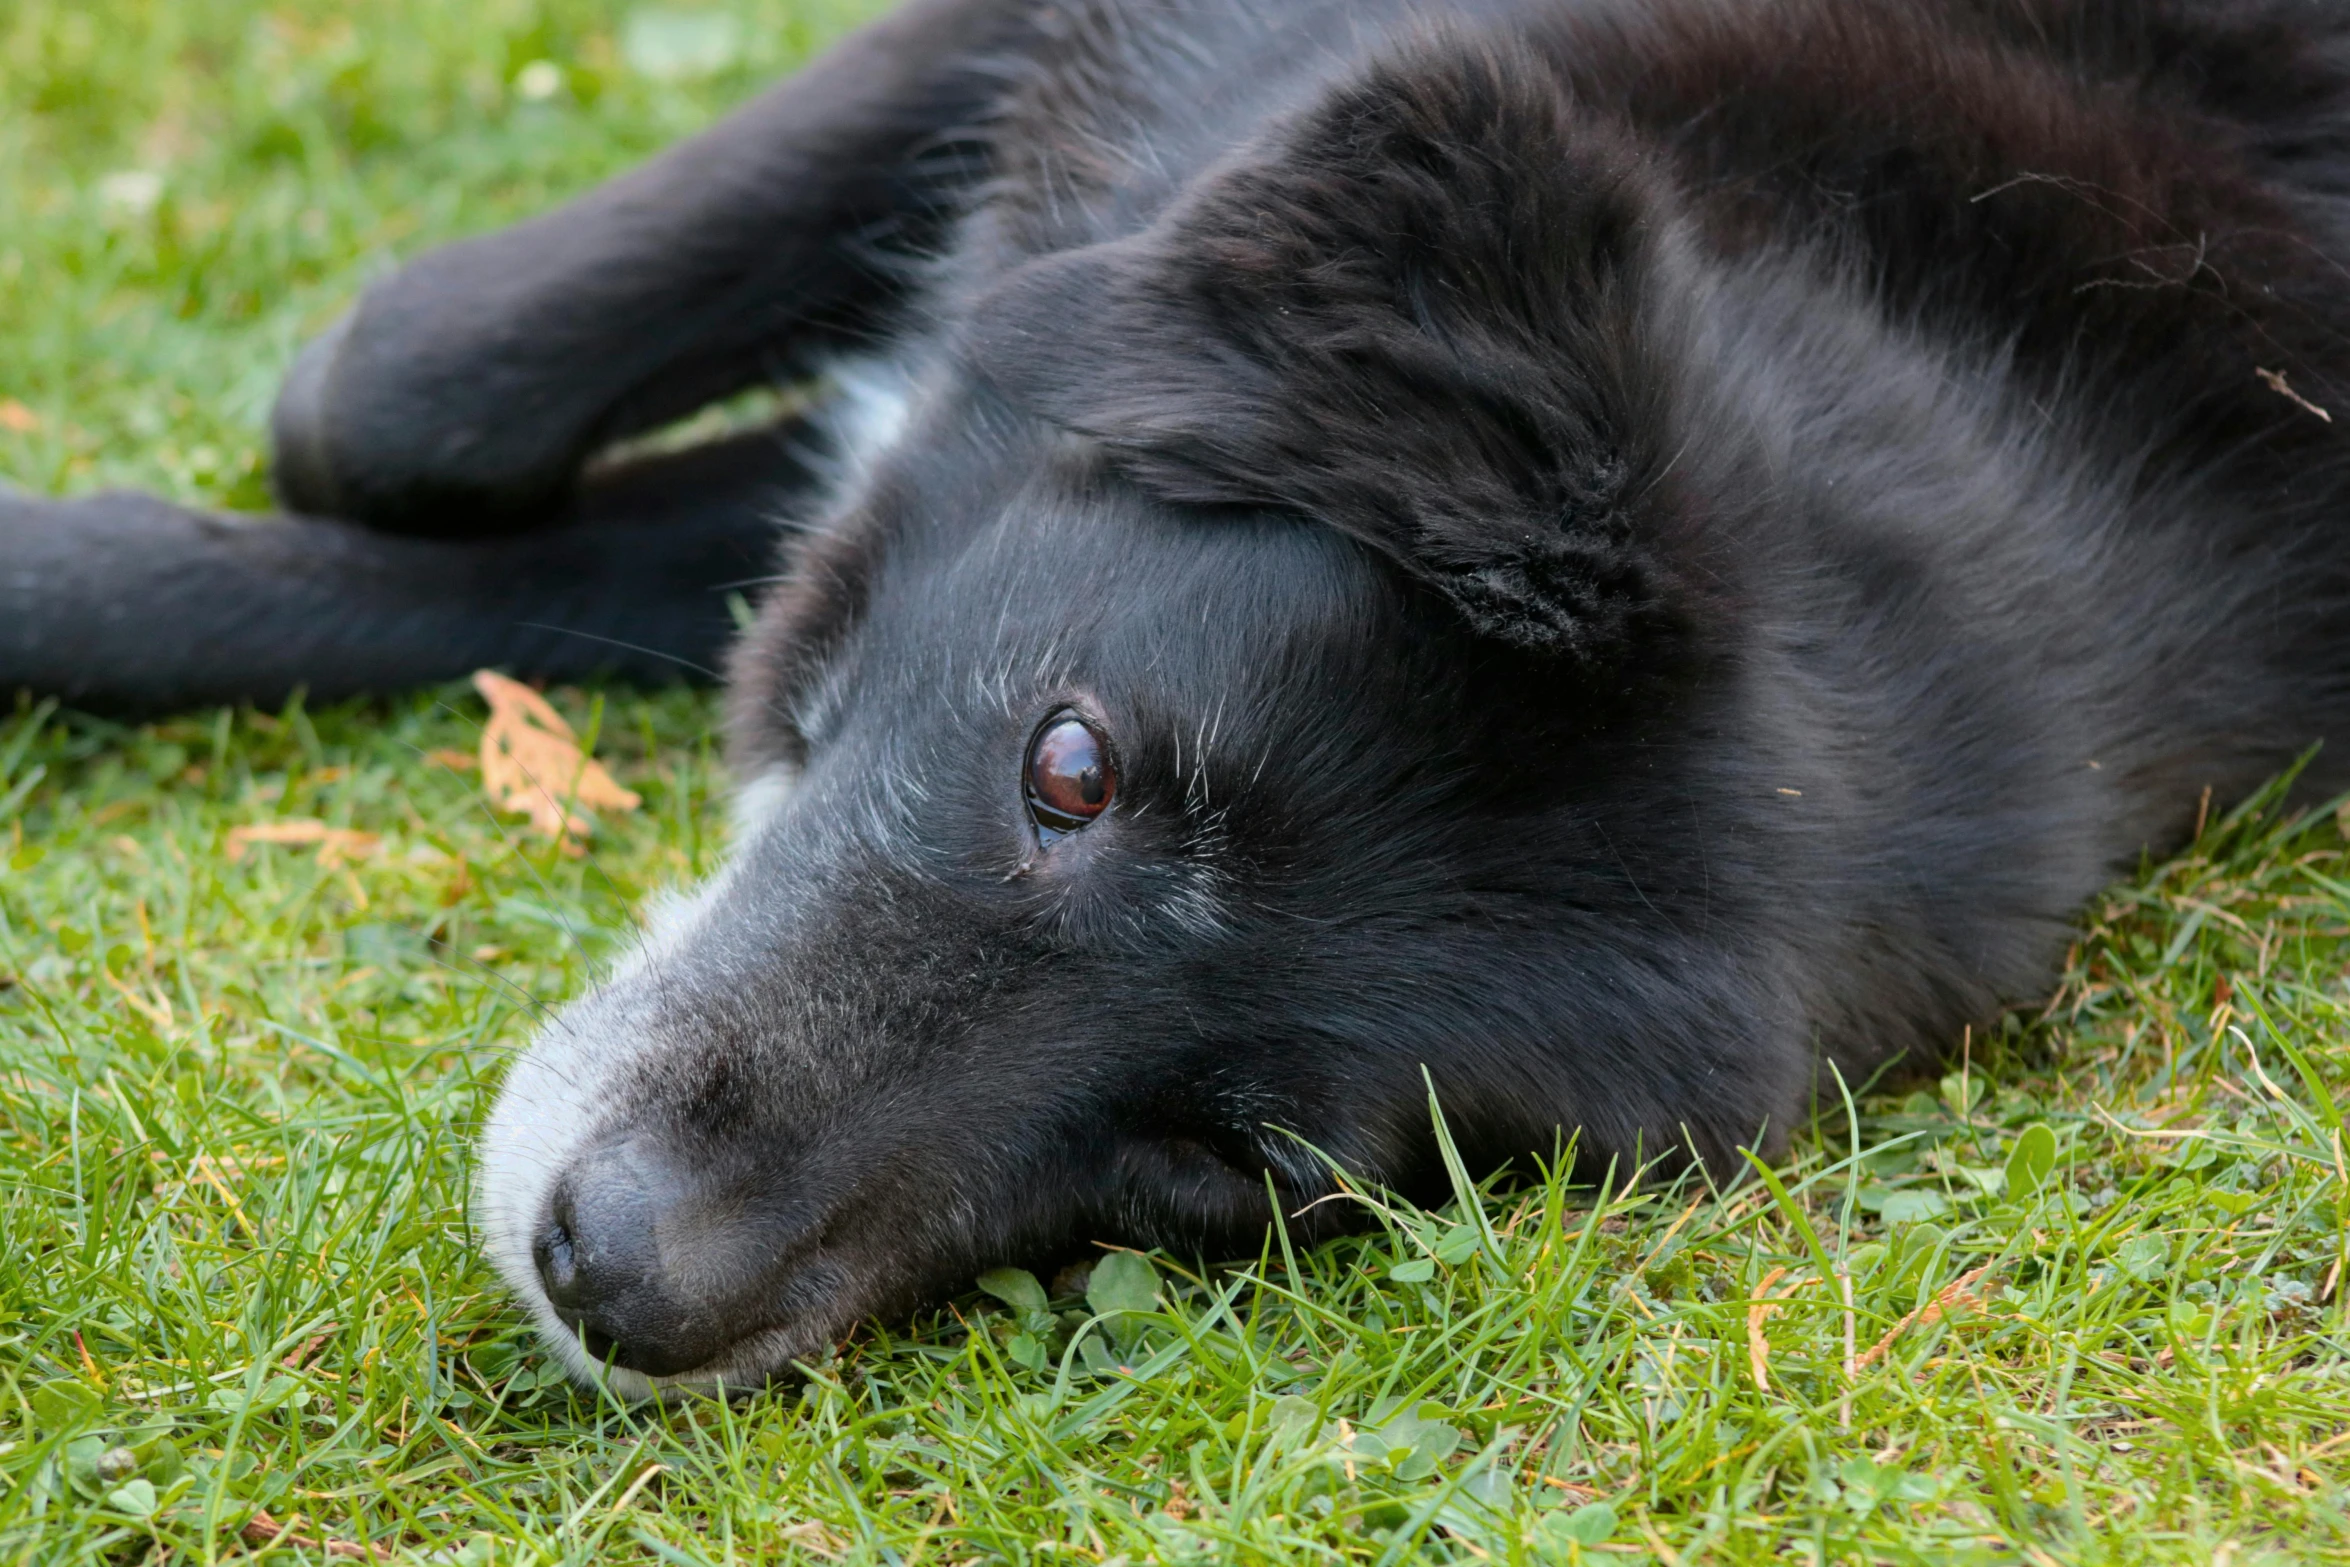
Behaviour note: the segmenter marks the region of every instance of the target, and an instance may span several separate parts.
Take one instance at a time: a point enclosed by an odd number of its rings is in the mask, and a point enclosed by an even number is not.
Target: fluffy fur
[[[263,553],[150,503],[93,501],[104,527],[69,541],[45,506],[0,502],[0,548],[20,582],[0,675],[126,705],[423,678],[490,653],[553,674],[576,666],[507,630],[564,559],[608,560],[540,620],[707,658],[714,567],[680,568],[669,541],[738,539],[787,506],[785,568],[731,657],[733,751],[745,783],[735,860],[515,1067],[483,1141],[486,1242],[573,1365],[629,1391],[762,1380],[871,1315],[1080,1243],[1253,1244],[1274,1203],[1329,1226],[1328,1161],[1411,1191],[1438,1187],[1427,1083],[1477,1168],[1570,1145],[1588,1165],[1734,1161],[1778,1145],[1823,1080],[1935,1059],[1965,1027],[2044,990],[2080,900],[2318,742],[2310,787],[2338,788],[2350,693],[2350,548],[2341,414],[2350,419],[2350,19],[2318,0],[1176,0],[923,0],[652,169],[525,228],[420,258],[304,357],[280,406],[281,483],[291,506],[349,519],[280,526]],[[776,367],[808,367],[852,344],[865,356],[814,466],[752,442],[657,490],[589,462],[596,445]],[[1021,789],[1031,737],[1074,712],[1115,758],[1112,805],[1078,832],[1040,833]],[[234,636],[191,671],[168,647],[222,636],[224,600],[300,630],[290,653]],[[452,602],[387,610],[377,556],[445,565]],[[138,641],[88,630],[91,606],[132,597],[152,616]],[[155,561],[204,565],[207,600],[180,593]]]

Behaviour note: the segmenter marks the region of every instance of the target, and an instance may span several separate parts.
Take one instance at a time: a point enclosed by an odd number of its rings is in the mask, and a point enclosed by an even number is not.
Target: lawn
[[[136,729],[0,697],[0,1551],[12,1562],[398,1558],[447,1562],[974,1561],[2350,1561],[2350,1161],[2350,852],[2333,812],[2216,801],[2197,845],[2086,909],[2062,987],[1967,1048],[1947,1079],[1831,1094],[1787,1165],[1726,1188],[1579,1189],[1536,1173],[1429,1214],[1364,1199],[1364,1240],[1234,1259],[1116,1256],[1045,1282],[1008,1274],[922,1321],[874,1324],[793,1387],[745,1402],[632,1411],[555,1377],[469,1244],[468,1140],[505,1055],[622,940],[645,894],[707,869],[724,848],[707,698],[610,690],[552,695],[643,807],[607,818],[577,858],[488,808],[468,768],[484,709],[461,688],[329,711],[207,711]],[[0,9],[0,476],[58,494],[123,483],[230,506],[263,502],[262,419],[290,351],[399,254],[537,209],[702,123],[849,21],[852,0],[752,0],[701,11],[562,0],[14,0]],[[247,829],[296,821],[348,830],[322,844],[258,842]]]

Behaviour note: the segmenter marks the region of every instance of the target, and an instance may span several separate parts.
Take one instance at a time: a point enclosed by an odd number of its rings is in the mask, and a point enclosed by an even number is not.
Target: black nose
[[[550,1301],[561,1313],[578,1313],[582,1308],[587,1291],[571,1229],[575,1222],[573,1201],[568,1188],[558,1191],[552,1216],[534,1243],[533,1254],[539,1277]]]
[[[706,1363],[721,1346],[677,1298],[661,1256],[664,1230],[675,1231],[683,1191],[663,1160],[634,1138],[591,1148],[556,1183],[546,1215],[533,1241],[533,1260],[548,1301],[595,1359],[654,1376],[690,1371]]]

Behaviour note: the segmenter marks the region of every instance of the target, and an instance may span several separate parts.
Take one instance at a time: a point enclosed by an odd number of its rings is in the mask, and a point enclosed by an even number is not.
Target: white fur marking
[[[826,373],[836,393],[826,406],[823,415],[839,442],[845,471],[841,476],[844,488],[862,481],[904,437],[911,424],[915,399],[915,386],[901,362],[854,357],[833,363]]]
[[[779,816],[796,790],[798,779],[795,769],[778,767],[748,780],[737,789],[731,802],[732,841],[737,844],[745,843],[758,834]]]
[[[658,892],[647,905],[645,932],[596,991],[566,1007],[543,1029],[510,1069],[484,1127],[478,1156],[477,1189],[485,1250],[510,1288],[535,1317],[544,1339],[577,1378],[602,1383],[622,1398],[643,1399],[671,1387],[701,1385],[725,1369],[724,1364],[675,1378],[653,1379],[591,1360],[545,1298],[533,1256],[534,1234],[554,1183],[598,1130],[631,1070],[661,1048],[662,1041],[641,1013],[648,990],[634,982],[680,947],[724,902],[741,868],[740,849],[785,808],[797,778],[780,769],[749,781],[735,797],[736,855],[696,890]]]

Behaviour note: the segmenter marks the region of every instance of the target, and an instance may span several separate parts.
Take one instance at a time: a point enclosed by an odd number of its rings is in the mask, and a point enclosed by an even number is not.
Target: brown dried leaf
[[[498,809],[527,813],[532,827],[573,853],[580,852],[574,840],[592,832],[592,820],[574,813],[573,806],[594,810],[634,811],[641,802],[639,795],[622,787],[582,749],[569,725],[539,694],[523,683],[484,669],[472,681],[491,709],[482,734],[479,755],[484,793]]]
[[[308,1339],[282,1360],[281,1364],[291,1369],[300,1370],[325,1345],[340,1328],[340,1322],[330,1322],[319,1332]]]
[[[338,828],[314,819],[297,819],[233,827],[227,837],[226,856],[232,863],[241,862],[251,845],[317,846],[319,864],[330,869],[374,854],[380,845],[379,835],[348,828]]]

